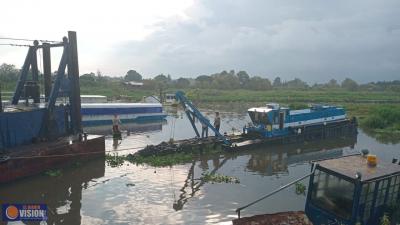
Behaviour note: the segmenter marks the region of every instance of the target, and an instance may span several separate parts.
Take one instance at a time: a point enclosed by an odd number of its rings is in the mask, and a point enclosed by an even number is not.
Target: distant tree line
[[[259,91],[265,90],[282,89],[305,90],[328,90],[365,91],[389,91],[400,92],[400,80],[372,82],[365,84],[359,84],[351,78],[347,78],[340,82],[334,79],[329,80],[327,83],[316,83],[311,85],[299,78],[286,81],[277,76],[272,80],[258,76],[251,76],[245,71],[240,71],[236,73],[234,70],[226,71],[209,75],[200,75],[195,78],[187,78],[181,77],[177,79],[172,79],[170,75],[160,74],[151,79],[143,79],[142,76],[135,71],[130,70],[124,77],[124,81],[131,81],[142,82],[144,89],[170,88],[183,89],[191,88],[208,89],[233,90],[238,89],[258,90]],[[131,72],[136,75],[132,77]]]
[[[328,89],[333,90],[360,91],[389,91],[400,92],[400,80],[372,82],[364,84],[359,84],[355,81],[349,78],[344,79],[341,83],[333,78],[326,83],[320,83],[310,84],[298,78],[291,80],[284,80],[280,77],[276,77],[272,80],[258,76],[251,76],[245,71],[234,72],[234,70],[226,71],[209,75],[200,75],[195,78],[187,78],[181,77],[177,79],[172,79],[170,75],[161,74],[149,79],[144,79],[140,73],[134,70],[129,70],[125,76],[117,77],[104,76],[100,71],[84,74],[80,76],[80,82],[82,87],[89,86],[100,86],[106,88],[108,84],[121,85],[129,86],[131,81],[144,84],[139,88],[152,90],[173,88],[180,89],[194,88],[205,89],[236,90],[234,89],[263,90],[282,89],[305,90],[324,90]],[[0,80],[3,90],[12,90],[14,87],[18,78],[19,70],[14,65],[8,64],[2,64],[0,67]]]

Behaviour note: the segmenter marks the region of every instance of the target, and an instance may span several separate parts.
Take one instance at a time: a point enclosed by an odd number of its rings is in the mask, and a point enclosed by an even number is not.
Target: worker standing
[[[120,132],[119,127],[121,124],[121,122],[119,118],[118,119],[118,115],[115,114],[113,120],[112,118],[113,127],[113,131],[114,133],[118,133]]]
[[[219,115],[219,112],[216,112],[214,122],[214,126],[218,132],[219,132],[221,121],[221,119]],[[216,133],[215,135],[217,135]]]

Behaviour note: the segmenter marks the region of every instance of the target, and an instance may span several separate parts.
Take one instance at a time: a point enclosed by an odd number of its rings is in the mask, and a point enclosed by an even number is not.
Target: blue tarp
[[[10,148],[15,147],[21,145],[28,144],[32,143],[33,139],[39,136],[45,111],[45,109],[35,109],[31,111],[14,112],[0,113],[0,149]],[[54,112],[55,116],[56,123],[56,127],[55,131],[57,136],[65,134],[65,124],[64,107],[56,107]]]

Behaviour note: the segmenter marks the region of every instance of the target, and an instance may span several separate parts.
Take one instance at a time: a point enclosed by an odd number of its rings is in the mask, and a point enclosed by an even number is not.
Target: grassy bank
[[[385,136],[389,137],[393,139],[400,139],[400,105],[392,105],[390,106],[385,106],[379,107],[372,111],[370,111],[368,116],[361,120],[361,126],[376,136],[380,137],[382,140]]]
[[[283,103],[300,102],[312,102],[319,103],[323,102],[328,103],[332,102],[343,103],[400,103],[400,94],[393,92],[367,92],[359,91],[329,90],[320,91],[318,90],[296,90],[280,89],[264,91],[237,90],[194,89],[196,90],[186,90],[187,95],[193,99],[205,102],[279,102]],[[169,90],[172,92],[175,90]]]

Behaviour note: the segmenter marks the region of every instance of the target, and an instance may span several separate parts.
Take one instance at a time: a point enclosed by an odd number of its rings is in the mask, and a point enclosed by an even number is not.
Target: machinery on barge
[[[23,177],[39,173],[46,170],[69,163],[72,159],[85,158],[95,155],[105,155],[105,141],[103,136],[82,134],[81,109],[77,44],[76,32],[69,31],[67,36],[60,42],[33,41],[33,45],[29,45],[27,54],[19,75],[15,90],[12,97],[10,105],[0,110],[0,183],[8,182]],[[51,49],[57,47],[63,49],[58,69],[54,76],[51,71]],[[43,51],[43,84],[39,78],[38,56],[39,49]],[[65,97],[69,99],[68,104],[60,104],[56,102],[59,97]],[[41,85],[43,87],[45,99],[41,99]]]
[[[357,122],[355,118],[348,119],[344,108],[334,106],[322,105],[314,105],[307,109],[297,110],[292,110],[285,107],[280,107],[277,103],[267,104],[265,107],[251,108],[247,111],[252,122],[245,126],[241,135],[237,135],[229,136],[225,134],[221,134],[184,94],[179,90],[176,94],[176,98],[183,108],[194,130],[197,137],[200,138],[200,133],[196,125],[196,121],[200,121],[200,123],[205,125],[214,132],[217,139],[228,150],[235,150],[261,144],[274,144],[278,143],[283,144],[301,142],[317,139],[322,139],[353,135],[357,133]]]
[[[378,162],[376,156],[356,154],[342,157],[317,161],[313,162],[311,169],[311,173],[292,182],[287,184],[255,201],[237,209],[238,218],[233,221],[233,225],[262,224],[288,224],[287,220],[295,216],[299,218],[307,218],[303,224],[308,224],[321,225],[325,224],[350,225],[372,225],[379,224],[385,215],[389,221],[390,219],[394,222],[397,213],[398,218],[400,211],[399,205],[400,197],[400,166],[397,159],[393,159],[392,163],[386,162]],[[304,212],[282,212],[278,214],[268,214],[260,215],[244,218],[240,218],[241,211],[307,178],[309,178],[309,183]],[[279,215],[280,221],[276,222],[277,215]],[[276,223],[269,223],[275,220]]]
[[[289,135],[294,134],[299,134],[304,131],[305,127],[308,127],[331,124],[340,122],[346,119],[346,113],[343,108],[329,105],[313,105],[309,108],[297,110],[292,110],[286,107],[282,107],[276,103],[269,103],[264,107],[248,108],[248,114],[251,119],[252,124],[243,128],[243,134],[252,134],[263,137],[272,137]]]

